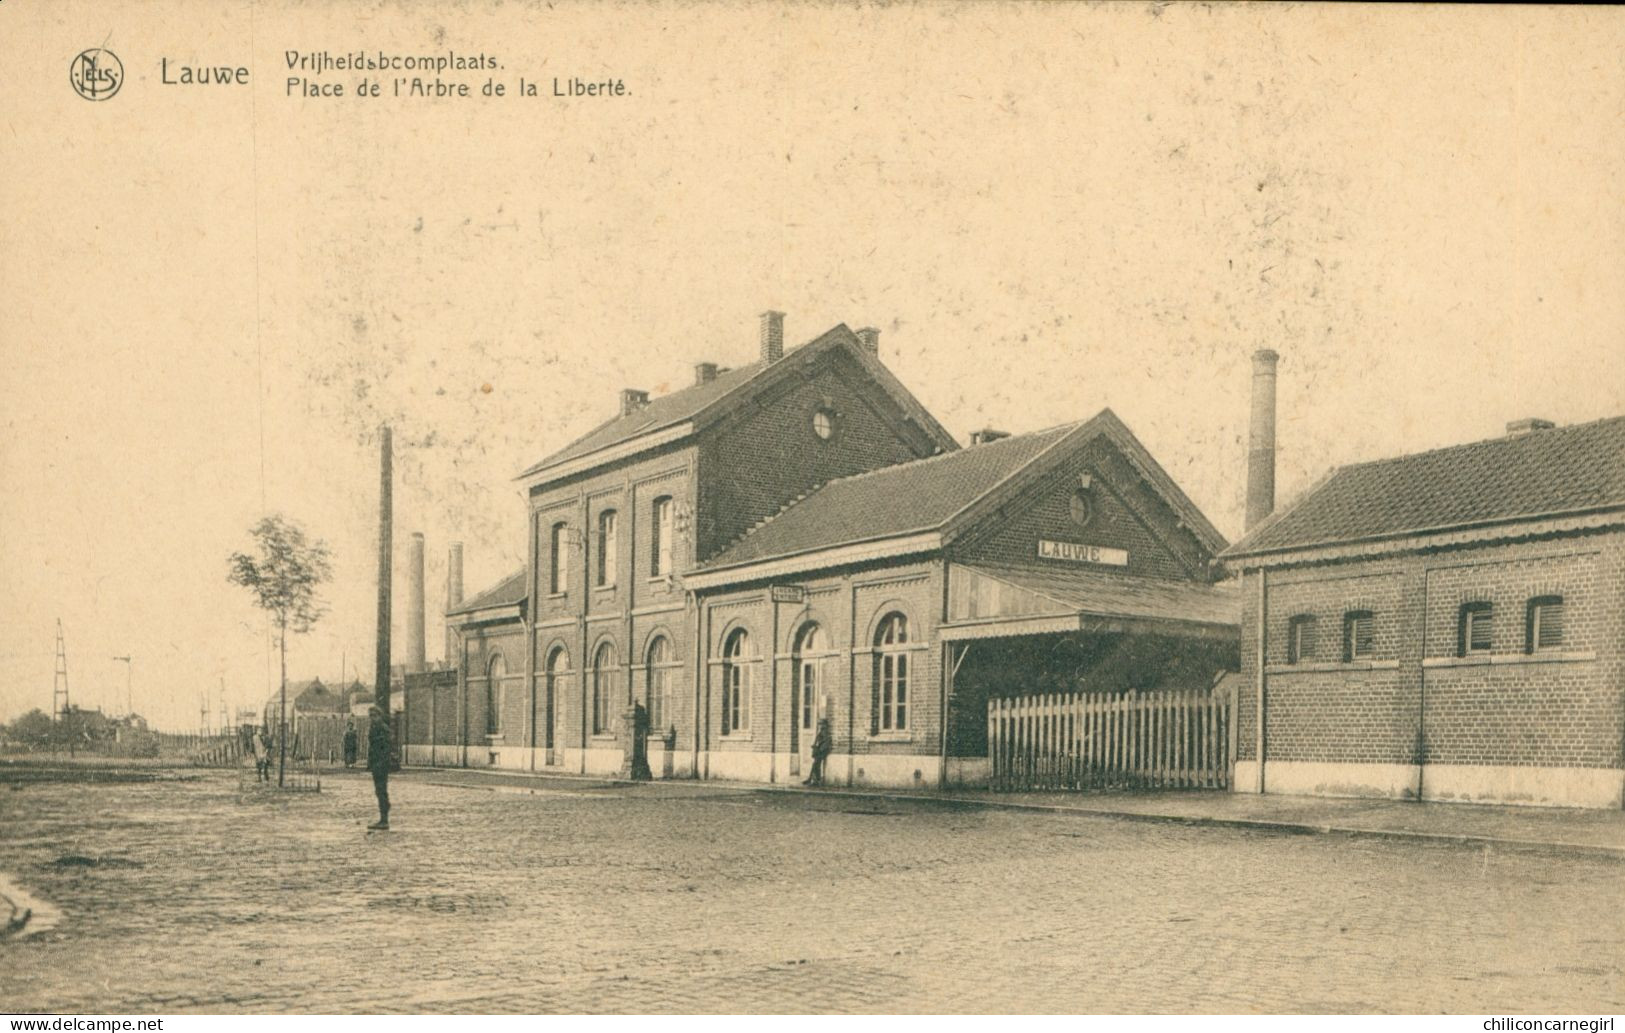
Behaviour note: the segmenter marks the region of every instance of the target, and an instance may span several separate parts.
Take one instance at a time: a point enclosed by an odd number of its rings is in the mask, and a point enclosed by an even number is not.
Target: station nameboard
[[[1043,559],[1082,563],[1091,563],[1127,567],[1130,556],[1126,550],[1103,546],[1046,540],[1040,540],[1038,544],[1038,556]]]
[[[804,587],[796,585],[775,585],[770,587],[770,597],[772,602],[777,603],[800,604],[805,602],[806,592]]]

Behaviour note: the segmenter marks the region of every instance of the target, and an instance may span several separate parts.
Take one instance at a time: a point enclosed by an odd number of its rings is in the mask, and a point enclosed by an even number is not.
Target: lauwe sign
[[[1038,554],[1041,559],[1078,563],[1100,564],[1124,567],[1128,565],[1129,555],[1126,550],[1103,546],[1046,540],[1039,540],[1038,545]]]

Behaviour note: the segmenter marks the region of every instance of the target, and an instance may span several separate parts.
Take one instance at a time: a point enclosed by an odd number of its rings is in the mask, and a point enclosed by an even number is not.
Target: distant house
[[[1625,794],[1625,417],[1559,428],[1538,419],[1511,423],[1504,437],[1337,469],[1299,501],[1260,522],[1220,558],[1242,577],[1244,612],[1236,788],[1240,791],[1348,795],[1619,808]]]
[[[290,681],[287,688],[287,705],[289,718],[299,714],[333,714],[344,713],[347,709],[344,697],[323,683],[320,678],[301,681]],[[264,706],[263,713],[267,722],[274,722],[280,712],[282,695],[279,689],[269,697]]]

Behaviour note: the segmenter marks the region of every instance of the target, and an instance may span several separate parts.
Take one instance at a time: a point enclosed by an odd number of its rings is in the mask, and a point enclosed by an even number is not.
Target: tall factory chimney
[[[380,430],[380,502],[375,671],[375,704],[381,708],[387,718],[391,713],[391,625],[392,603],[392,429],[386,424]]]
[[[408,596],[405,664],[408,673],[417,673],[425,670],[425,632],[426,628],[424,572],[425,538],[423,532],[413,532],[410,538],[408,561]]]
[[[1254,353],[1249,448],[1246,494],[1245,529],[1250,530],[1271,513],[1274,507],[1276,397],[1276,369],[1279,357],[1272,349],[1261,349]]]
[[[446,609],[448,613],[463,602],[463,543],[453,542],[449,546],[447,573],[447,588]],[[455,665],[458,660],[456,638],[449,615],[445,623],[445,648],[444,659],[447,664]]]

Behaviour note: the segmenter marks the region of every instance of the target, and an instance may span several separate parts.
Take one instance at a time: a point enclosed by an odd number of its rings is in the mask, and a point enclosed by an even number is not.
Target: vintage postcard
[[[1095,1015],[1452,1015],[1487,1030],[1608,1029],[1625,1002],[1625,23],[1619,8],[1135,3],[7,0],[0,1],[0,419],[0,998],[12,1029],[185,1028],[190,1016],[944,1014]]]

